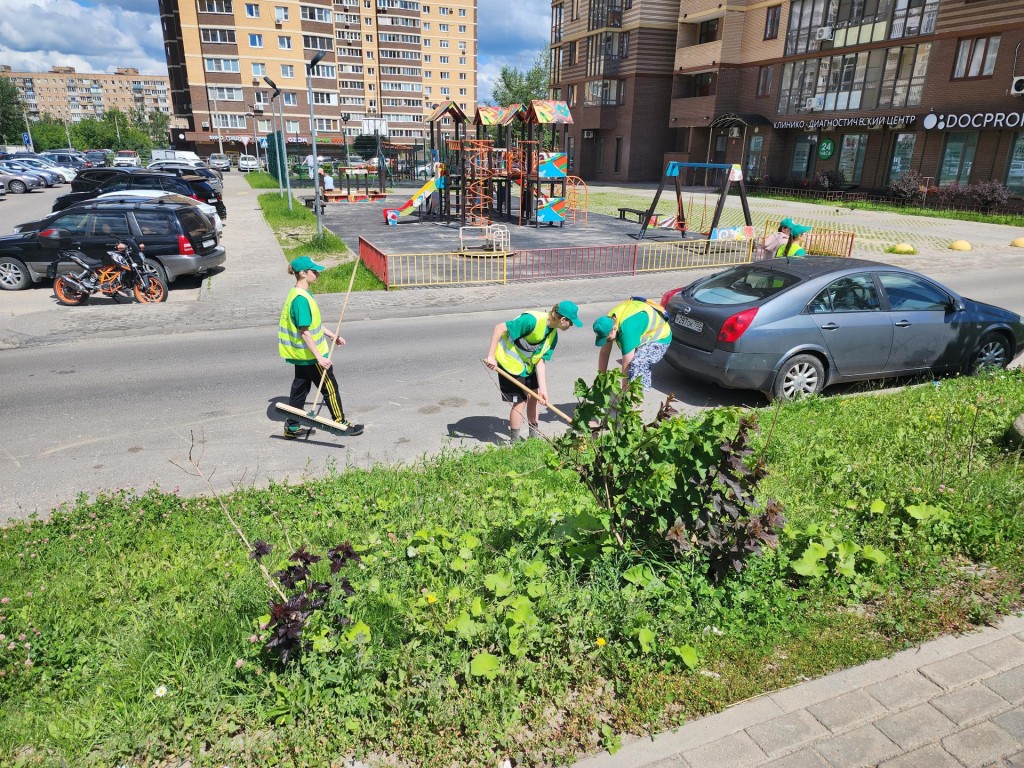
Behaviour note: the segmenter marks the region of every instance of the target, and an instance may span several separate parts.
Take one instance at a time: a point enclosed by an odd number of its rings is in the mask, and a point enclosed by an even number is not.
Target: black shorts
[[[527,400],[528,396],[517,386],[502,376],[499,376],[499,383],[503,401],[515,404]],[[536,369],[525,377],[515,377],[522,385],[535,392],[539,389],[539,385],[536,374]]]

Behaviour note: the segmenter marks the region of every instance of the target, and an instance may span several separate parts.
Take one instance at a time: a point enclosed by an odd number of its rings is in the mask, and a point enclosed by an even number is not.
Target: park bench
[[[311,210],[315,212],[316,196],[307,196],[302,198],[304,205]],[[321,197],[321,214],[325,213],[325,205],[327,200]]]
[[[644,218],[647,214],[647,210],[644,210],[626,207],[618,207],[618,218],[625,221],[627,213],[635,217],[637,222],[643,224]]]

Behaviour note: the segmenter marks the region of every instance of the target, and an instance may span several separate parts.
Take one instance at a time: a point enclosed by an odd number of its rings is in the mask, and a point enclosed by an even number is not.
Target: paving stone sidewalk
[[[1024,617],[1007,617],[996,626],[966,635],[944,637],[885,659],[848,669],[753,699],[650,739],[632,741],[613,756],[606,753],[578,762],[573,768],[803,768],[851,768],[874,766],[890,768],[1024,768]]]

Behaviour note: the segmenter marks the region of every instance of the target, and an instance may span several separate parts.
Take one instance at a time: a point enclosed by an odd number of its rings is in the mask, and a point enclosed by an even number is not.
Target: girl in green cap
[[[790,233],[788,241],[779,247],[776,253],[776,258],[801,258],[807,256],[804,246],[803,239],[804,235],[811,231],[812,227],[793,223],[790,229]]]

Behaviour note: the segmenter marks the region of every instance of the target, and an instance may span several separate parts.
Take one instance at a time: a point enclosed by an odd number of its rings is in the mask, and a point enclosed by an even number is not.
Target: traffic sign
[[[29,132],[23,132],[22,135],[23,144],[26,146],[31,146],[31,138]]]

